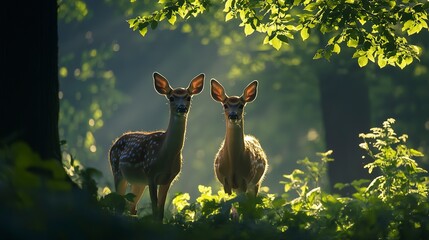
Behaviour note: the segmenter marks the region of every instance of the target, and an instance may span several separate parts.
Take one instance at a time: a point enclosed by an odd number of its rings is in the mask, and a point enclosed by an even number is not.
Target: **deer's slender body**
[[[170,117],[168,127],[166,131],[145,132],[129,132],[124,134],[115,140],[109,152],[110,162],[113,174],[116,191],[120,194],[125,195],[128,183],[131,187],[130,192],[137,196],[131,204],[131,213],[136,214],[136,207],[147,185],[149,187],[153,216],[162,221],[164,213],[164,207],[169,187],[181,170],[182,160],[182,151],[184,144],[187,122],[187,116],[190,106],[191,97],[201,92],[203,88],[204,75],[200,74],[193,79],[187,88],[180,88],[172,89],[167,79],[158,73],[154,73],[154,82],[156,91],[160,94],[165,95],[170,102]]]
[[[211,81],[211,95],[214,100],[219,102],[223,105],[225,112],[226,131],[225,138],[220,147],[215,157],[214,168],[217,178],[222,184],[226,193],[231,194],[233,190],[239,192],[246,192],[256,197],[268,166],[267,157],[258,140],[253,136],[244,134],[244,108],[247,103],[251,102],[256,98],[257,92],[257,81],[252,82],[246,87],[242,96],[238,97],[236,96],[228,97],[222,85],[213,78]]]

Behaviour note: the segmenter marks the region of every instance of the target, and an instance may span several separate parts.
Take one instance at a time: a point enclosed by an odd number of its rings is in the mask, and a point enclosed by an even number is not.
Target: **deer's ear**
[[[244,90],[243,94],[241,98],[246,102],[252,102],[257,96],[257,88],[258,82],[259,81],[255,80],[249,84]]]
[[[211,95],[214,100],[220,102],[224,102],[224,101],[227,97],[225,93],[224,87],[216,80],[215,79],[211,79]]]
[[[192,79],[187,89],[190,95],[193,95],[198,94],[203,90],[205,74],[204,76],[203,72]]]
[[[172,90],[167,79],[163,76],[157,72],[156,71],[153,75],[154,81],[154,86],[156,91],[160,94],[166,95],[170,93]]]

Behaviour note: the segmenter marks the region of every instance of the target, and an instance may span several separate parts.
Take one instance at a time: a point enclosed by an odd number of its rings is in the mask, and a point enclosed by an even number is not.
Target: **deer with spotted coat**
[[[214,100],[221,103],[224,109],[226,125],[226,132],[225,137],[215,157],[214,168],[216,177],[223,186],[226,193],[231,194],[233,190],[239,193],[246,193],[251,196],[257,195],[268,166],[267,157],[258,140],[253,136],[244,134],[244,107],[255,99],[257,95],[257,87],[258,83],[256,80],[252,82],[245,88],[243,93],[240,97],[236,96],[227,96],[223,86],[213,78],[211,81],[211,95]]]
[[[150,198],[152,207],[152,214],[155,219],[162,221],[164,214],[164,208],[167,194],[171,184],[174,180],[181,170],[182,162],[182,151],[184,144],[187,121],[192,96],[198,94],[203,90],[204,78],[204,74],[200,74],[193,78],[187,88],[171,88],[168,80],[156,71],[153,75],[155,90],[160,94],[165,96],[169,100],[170,112],[170,117],[168,127],[166,131],[143,132],[129,132],[124,134],[115,140],[109,152],[110,162],[111,167],[114,178],[114,182],[117,193],[124,195],[126,192],[128,184],[130,185],[130,192],[134,194],[135,198],[131,204],[130,212],[134,214],[138,213],[136,207],[140,200],[146,187],[149,187]]]

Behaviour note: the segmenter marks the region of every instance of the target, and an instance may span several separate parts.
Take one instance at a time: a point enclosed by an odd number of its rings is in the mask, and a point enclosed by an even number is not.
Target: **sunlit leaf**
[[[249,24],[245,24],[244,29],[245,34],[246,36],[251,35],[254,31],[253,27]]]
[[[313,57],[313,59],[318,59],[322,58],[324,54],[323,53],[323,49],[318,49]]]
[[[397,66],[398,66],[402,69],[406,67],[407,65],[406,61],[402,59],[398,62],[396,62]]]
[[[223,11],[226,12],[230,12],[232,3],[232,0],[226,0],[225,2],[225,6]]]
[[[411,27],[414,23],[414,22],[413,20],[409,20],[405,22],[402,28],[402,31],[405,31]]]
[[[309,31],[308,33],[309,29],[306,27],[304,27],[300,32],[301,37],[304,42],[307,38],[308,40],[309,35]]]
[[[368,62],[368,58],[366,56],[362,56],[358,58],[358,63],[360,67],[362,67],[366,66]]]
[[[424,156],[422,152],[419,151],[414,149],[410,149],[410,155],[413,156],[423,157]]]
[[[406,64],[406,65],[410,65],[413,61],[413,58],[411,56],[407,56],[407,58],[406,56],[404,60]]]
[[[356,48],[358,45],[358,40],[351,38],[350,38],[347,43],[348,48],[349,47]]]
[[[170,18],[169,17],[168,22],[172,25],[174,25],[176,21],[177,18],[175,14],[172,14]]]
[[[144,37],[147,33],[148,30],[146,26],[145,28],[143,28],[140,30],[139,31],[140,34]]]
[[[382,58],[384,57],[379,56],[377,62],[377,63],[380,68],[384,68],[385,67],[387,63],[386,59]]]
[[[340,46],[338,44],[334,44],[334,46],[332,52],[339,54],[341,50]]]
[[[225,22],[226,22],[232,19],[234,16],[233,12],[228,12],[225,17]]]
[[[278,50],[280,49],[282,45],[282,41],[280,40],[276,37],[274,37],[270,42],[273,47]]]

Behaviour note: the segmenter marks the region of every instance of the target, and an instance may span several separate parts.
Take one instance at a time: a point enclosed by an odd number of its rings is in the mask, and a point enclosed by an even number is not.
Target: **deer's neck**
[[[181,154],[180,153],[184,145],[185,134],[186,130],[187,118],[186,116],[179,116],[172,114],[170,118],[168,127],[166,131],[166,135],[161,149],[161,154],[170,160],[173,155]]]
[[[241,121],[237,123],[233,123],[226,119],[227,124],[226,125],[226,129],[225,144],[226,151],[230,160],[238,159],[242,159],[242,157],[241,157],[244,153],[245,148],[244,137],[244,124],[242,119]]]

